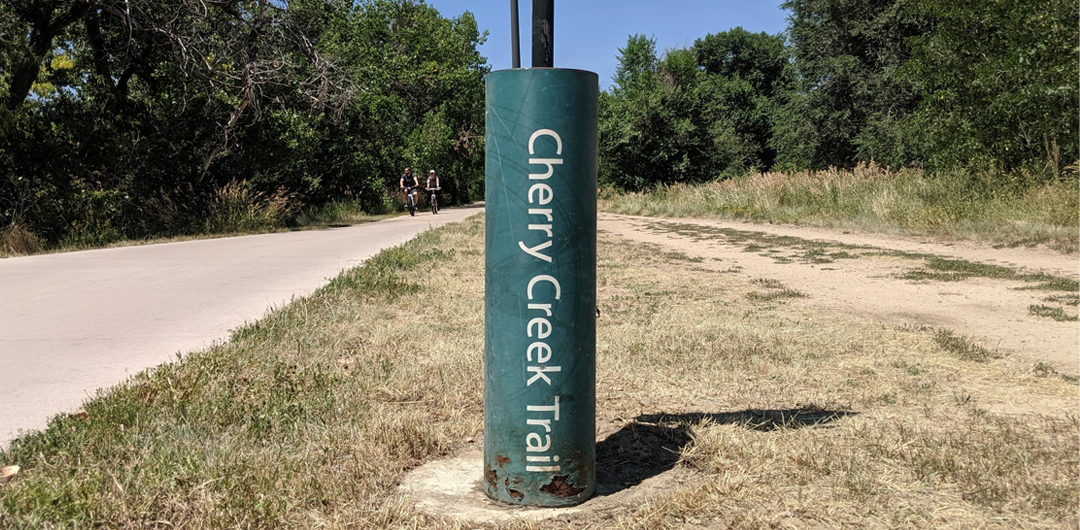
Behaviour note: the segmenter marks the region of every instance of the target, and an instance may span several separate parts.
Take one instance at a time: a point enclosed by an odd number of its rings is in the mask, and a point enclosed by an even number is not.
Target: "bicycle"
[[[437,214],[439,209],[437,197],[437,192],[442,188],[426,188],[429,193],[429,201],[431,208],[432,214]]]
[[[416,187],[405,187],[406,199],[406,204],[408,211],[409,209],[410,216],[414,216],[416,211],[415,194]]]

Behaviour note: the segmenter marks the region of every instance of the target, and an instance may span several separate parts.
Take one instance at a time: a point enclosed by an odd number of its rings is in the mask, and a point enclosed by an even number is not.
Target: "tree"
[[[750,33],[738,28],[699,39],[692,48],[671,50],[658,60],[653,40],[642,35],[631,35],[626,47],[621,49],[614,87],[600,96],[600,175],[602,183],[623,189],[638,190],[657,184],[707,181],[767,168],[774,162],[775,152],[770,148],[771,126],[779,95],[790,89],[792,71],[782,36]]]
[[[88,0],[14,0],[0,11],[0,17],[3,21],[5,48],[3,69],[9,94],[6,104],[10,108],[18,106],[25,100],[38,76],[43,62],[52,50],[54,40],[65,30],[92,10],[93,4]]]
[[[711,151],[713,143],[706,138],[711,132],[711,123],[701,112],[699,87],[701,78],[693,53],[688,50],[672,50],[661,60],[657,59],[654,40],[639,34],[629,38],[626,48],[620,49],[620,62],[614,78],[615,85],[610,93],[601,94],[599,114],[600,124],[600,182],[623,189],[636,190],[659,183],[700,181],[711,177],[713,169]]]
[[[464,201],[479,199],[483,195],[484,77],[489,69],[477,48],[487,37],[479,31],[474,17],[468,12],[454,19],[443,19],[434,8],[417,1],[376,0],[354,5],[324,38],[325,47],[339,57],[358,89],[348,112],[351,143],[348,149],[356,153],[355,182],[372,200],[388,186],[396,189],[398,177],[405,166],[438,170],[447,198]]]
[[[157,0],[129,3],[119,0],[18,0],[0,5],[0,84],[8,96],[0,109],[0,223],[24,222],[49,242],[76,237],[99,242],[113,238],[198,231],[223,190],[243,189],[246,197],[285,197],[294,206],[357,197],[367,209],[382,209],[385,190],[405,164],[435,168],[445,175],[444,184],[458,201],[483,196],[483,77],[488,68],[476,48],[484,39],[470,13],[449,21],[421,0],[228,0],[212,2]],[[19,62],[33,55],[33,9],[15,10],[12,5],[52,10],[51,17],[70,11],[75,1],[91,6],[57,32],[33,71],[36,80],[50,82],[56,89],[11,93],[11,81]]]
[[[613,185],[622,189],[640,189],[647,185],[653,178],[648,167],[648,157],[642,146],[646,133],[640,129],[649,121],[648,112],[659,103],[659,83],[655,40],[639,34],[629,36],[627,47],[619,49],[619,62],[613,80],[615,84],[611,91],[600,93],[599,108],[599,179],[602,184]]]
[[[794,70],[790,62],[790,53],[786,46],[782,35],[770,36],[763,32],[754,34],[738,27],[729,31],[709,35],[696,41],[693,48],[698,64],[706,76],[705,113],[716,121],[726,123],[738,144],[730,147],[728,164],[735,166],[729,173],[769,169],[775,163],[776,153],[772,140],[773,123],[780,108],[781,97],[793,90]]]
[[[927,0],[908,7],[914,15],[936,19],[935,31],[911,39],[912,58],[903,71],[923,93],[922,103],[911,125],[930,137],[929,161],[935,166],[965,164],[975,160],[990,160],[1007,170],[1031,161],[1049,164],[1056,172],[1063,161],[1068,164],[1080,158],[1080,139],[1077,125],[1078,73],[1078,4],[1073,0],[1004,0],[993,2]]]
[[[919,101],[919,92],[912,82],[899,76],[896,71],[909,59],[906,39],[926,34],[933,27],[931,22],[906,10],[916,0],[788,0],[781,7],[792,11],[788,31],[801,87],[787,98],[774,129],[774,143],[781,166],[818,169],[830,166],[851,167],[859,160],[875,159],[890,165],[900,165],[914,161],[918,154],[910,152],[897,128],[900,121],[914,110]]]

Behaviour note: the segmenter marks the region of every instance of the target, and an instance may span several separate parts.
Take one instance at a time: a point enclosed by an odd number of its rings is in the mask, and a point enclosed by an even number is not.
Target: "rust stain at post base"
[[[489,468],[485,468],[485,479],[489,484],[493,488],[497,487],[497,477],[496,473],[493,469]]]
[[[510,488],[510,481],[508,477],[504,483],[507,487],[507,491],[512,498],[519,501],[524,498],[524,493]]]
[[[583,462],[578,465],[578,470],[579,476],[590,476],[591,472],[593,468],[593,465],[587,462]]]
[[[498,465],[505,465],[510,463],[511,461],[510,459],[506,457],[501,455],[497,455],[497,459]]]
[[[561,497],[572,497],[577,495],[584,491],[585,487],[575,487],[567,481],[569,475],[556,475],[549,484],[542,486],[539,490],[551,495]]]
[[[507,489],[507,490],[510,496],[516,500],[520,500],[524,498],[524,493],[518,491],[513,489]]]

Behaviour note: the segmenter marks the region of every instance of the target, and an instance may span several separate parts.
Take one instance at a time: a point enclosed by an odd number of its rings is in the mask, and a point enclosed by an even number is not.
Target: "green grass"
[[[968,338],[955,335],[952,331],[941,329],[935,332],[934,337],[935,342],[945,351],[959,359],[966,361],[985,363],[1002,357],[999,353],[989,350],[979,345],[972,340]]]
[[[1058,303],[1063,305],[1076,307],[1076,306],[1080,305],[1080,294],[1071,293],[1073,294],[1057,295],[1048,296],[1042,300],[1044,301],[1054,303]]]
[[[228,198],[220,200],[196,231],[173,236],[138,239],[124,239],[120,237],[101,237],[101,233],[90,231],[72,235],[57,245],[47,245],[24,227],[13,225],[0,230],[0,258],[47,253],[69,252],[82,250],[140,245],[289,231],[334,228],[379,221],[401,213],[369,214],[361,210],[358,201],[334,201],[321,206],[303,208],[294,216],[281,209],[281,204],[259,198],[251,200],[250,194],[236,192],[232,195],[222,192]]]
[[[376,221],[400,214],[403,208],[392,193],[385,192],[381,211],[374,214],[363,212],[357,199],[334,200],[319,206],[303,206],[295,194],[281,190],[271,193],[257,192],[244,182],[232,181],[215,191],[205,204],[197,205],[184,204],[166,195],[149,202],[154,218],[144,220],[147,224],[136,232],[151,234],[139,239],[125,238],[124,233],[107,219],[93,223],[75,222],[59,242],[44,241],[23,225],[15,224],[0,228],[0,258],[41,253],[64,252],[102,248],[286,231],[340,227]]]
[[[651,231],[662,233],[672,233],[698,241],[708,241],[715,238],[723,238],[727,243],[743,245],[743,252],[760,253],[779,263],[787,263],[798,262],[819,264],[830,263],[837,259],[854,259],[860,257],[865,253],[877,251],[873,247],[852,245],[838,243],[813,241],[791,236],[780,236],[754,231],[746,231],[727,228],[711,227],[698,224],[661,221],[653,221],[647,226]]]
[[[1070,294],[1062,295],[1074,300],[1080,290],[1080,281],[1041,273],[1021,273],[1012,268],[973,262],[966,260],[945,258],[931,254],[879,249],[874,247],[828,242],[812,241],[791,236],[778,236],[761,232],[712,227],[698,224],[662,221],[651,221],[648,226],[649,230],[660,233],[673,233],[701,243],[719,238],[730,244],[743,245],[742,251],[762,254],[777,263],[791,263],[796,262],[818,264],[831,263],[838,259],[856,259],[866,256],[887,256],[922,261],[922,265],[897,275],[898,278],[920,281],[961,281],[976,277],[1021,281],[1028,284],[1017,289],[1062,291]],[[1070,301],[1065,305],[1076,305]]]
[[[754,291],[746,294],[746,298],[753,301],[769,302],[786,299],[797,298],[806,298],[808,295],[798,290],[789,288],[781,282],[771,279],[754,279],[751,283],[769,290],[765,292]]]
[[[1080,283],[1075,280],[1050,275],[1042,273],[1023,274],[1007,267],[977,263],[959,259],[949,259],[932,256],[926,258],[924,267],[911,270],[899,275],[902,279],[941,281],[961,281],[973,277],[977,277],[1023,281],[1036,284],[1022,287],[1022,289],[1051,290],[1057,291],[1074,292],[1080,290]]]
[[[341,200],[339,201],[332,201],[320,206],[309,207],[302,210],[289,225],[293,229],[306,229],[340,227],[377,221],[394,216],[394,214],[370,214],[363,211],[358,200]]]
[[[955,171],[929,175],[920,170],[888,171],[870,164],[850,171],[834,170],[785,174],[769,173],[704,184],[662,187],[640,193],[602,193],[601,209],[624,214],[675,217],[714,217],[758,222],[803,224],[886,233],[913,234],[983,241],[1002,247],[1044,244],[1068,253],[1080,249],[1080,187],[1074,172],[1059,181],[1034,172]]]
[[[1029,314],[1040,317],[1047,317],[1060,322],[1071,322],[1079,320],[1077,315],[1069,315],[1061,307],[1052,307],[1044,305],[1032,305],[1028,307]]]

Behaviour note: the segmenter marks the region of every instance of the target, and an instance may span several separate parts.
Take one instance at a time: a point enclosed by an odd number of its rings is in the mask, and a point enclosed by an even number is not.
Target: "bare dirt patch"
[[[674,460],[669,468],[658,474],[641,478],[631,484],[614,480],[614,476],[598,477],[597,494],[578,506],[562,508],[543,508],[509,505],[489,499],[483,492],[481,486],[483,462],[483,452],[477,449],[460,453],[452,458],[437,460],[410,472],[403,477],[399,492],[410,497],[418,511],[432,515],[486,523],[505,523],[513,521],[541,521],[568,522],[584,520],[603,521],[611,520],[631,506],[647,502],[650,497],[663,494],[674,488],[702,481],[688,469],[674,467]]]
[[[910,280],[899,276],[920,266],[927,255],[1010,268],[1021,274],[1041,273],[1074,280],[1080,279],[1080,260],[1076,253],[1064,255],[1044,248],[992,248],[966,242],[938,242],[792,226],[765,225],[694,219],[667,220],[601,213],[598,229],[627,239],[660,245],[699,260],[702,269],[731,272],[755,279],[774,279],[805,295],[793,307],[889,323],[952,330],[1003,356],[997,362],[1027,372],[1042,363],[1067,376],[1080,376],[1080,335],[1076,321],[1060,321],[1031,314],[1030,306],[1046,305],[1052,293],[1031,288],[1031,283],[1013,279],[969,278],[959,281]],[[1065,307],[1066,314],[1075,317],[1076,307]]]

